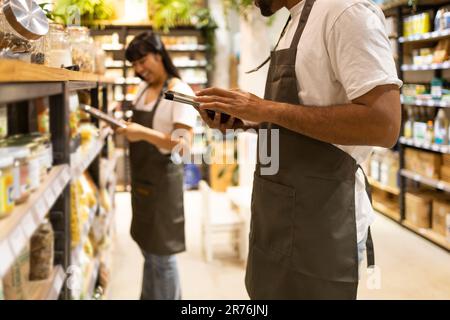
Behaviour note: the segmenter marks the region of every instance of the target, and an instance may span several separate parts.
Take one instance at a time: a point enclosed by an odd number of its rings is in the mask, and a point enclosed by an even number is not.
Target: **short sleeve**
[[[327,47],[329,54],[331,63],[336,79],[340,82],[344,89],[349,100],[355,99],[365,94],[377,86],[381,85],[392,84],[401,87],[402,81],[398,79],[397,73],[390,42],[386,34],[384,23],[384,18],[363,3],[356,3],[343,11],[337,18],[327,37]]]

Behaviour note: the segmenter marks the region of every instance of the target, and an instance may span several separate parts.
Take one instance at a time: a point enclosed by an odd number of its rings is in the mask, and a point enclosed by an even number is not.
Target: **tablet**
[[[165,92],[164,93],[164,97],[165,99],[178,102],[191,105],[197,108],[199,105],[199,103],[194,101],[194,97],[177,92],[169,90]],[[222,113],[221,114],[221,123],[225,123],[229,120],[230,116],[228,114]],[[212,120],[214,120],[215,115],[215,111],[211,110],[206,110],[208,117]]]
[[[115,127],[125,128],[128,127],[124,123],[105,113],[101,111],[96,108],[84,104],[80,104],[80,109],[101,120],[102,120]]]

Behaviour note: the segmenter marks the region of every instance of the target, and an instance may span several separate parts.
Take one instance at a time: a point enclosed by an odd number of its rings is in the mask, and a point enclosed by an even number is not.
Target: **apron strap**
[[[290,15],[284,26],[281,33],[279,38],[273,50],[274,51],[276,50],[279,44],[285,33],[291,19],[291,17]],[[260,69],[270,61],[271,57],[270,54],[260,65],[253,69],[244,73],[249,74],[257,71]]]
[[[305,0],[306,2],[302,12],[298,26],[293,38],[290,48],[295,50],[298,46],[299,42],[307,23],[308,19],[313,7],[315,0]]]
[[[154,106],[151,112],[150,111],[151,116],[150,114],[149,128],[153,128],[153,122],[156,111],[160,103],[164,92],[167,91],[169,81],[173,78],[169,77],[164,83],[163,87],[159,94]],[[143,96],[149,87],[151,85],[147,85],[143,91],[140,94],[136,100],[135,104],[133,105],[133,109],[135,109],[135,107],[140,100]]]
[[[372,238],[370,226],[369,225],[366,243],[367,266],[367,268],[374,267],[375,265],[375,258],[373,240]],[[371,205],[372,203],[372,198],[371,187],[364,171],[360,165],[357,166],[360,168],[363,173],[365,181],[366,189]]]

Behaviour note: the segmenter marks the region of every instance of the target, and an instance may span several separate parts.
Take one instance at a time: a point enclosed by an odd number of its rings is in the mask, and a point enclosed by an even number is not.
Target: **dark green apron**
[[[132,189],[131,193],[133,214],[131,228],[131,235],[142,250],[148,253],[160,255],[168,255],[177,253],[185,250],[184,210],[183,201],[183,166],[172,163],[170,155],[164,155],[153,145],[143,141],[130,143],[131,183]],[[132,121],[152,129],[154,117],[161,100],[162,91],[155,105],[151,112],[133,109]],[[145,89],[136,101],[138,101],[146,91]]]
[[[268,143],[267,150],[271,150],[270,143],[270,130],[279,129],[279,171],[274,175],[261,175],[262,165],[258,156],[252,196],[252,214],[250,236],[250,244],[246,277],[246,287],[251,299],[356,299],[358,282],[358,257],[355,212],[355,176],[358,166],[353,157],[331,144],[316,140],[273,124],[265,123],[259,129],[267,129],[269,133],[267,141],[262,141],[263,137],[260,132],[258,145]],[[290,48],[271,52],[270,63],[265,92],[265,99],[299,105],[297,82],[295,70],[297,47],[315,0],[304,0],[306,2]],[[373,263],[371,254],[369,264]]]

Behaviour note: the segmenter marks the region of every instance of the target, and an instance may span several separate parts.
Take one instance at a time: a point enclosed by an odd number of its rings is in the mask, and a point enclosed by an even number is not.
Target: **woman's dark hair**
[[[162,57],[162,61],[165,69],[169,76],[172,77],[181,78],[179,72],[173,63],[161,40],[161,38],[156,34],[150,31],[148,31],[140,34],[135,37],[128,46],[125,53],[126,59],[131,62],[133,62],[142,58],[149,54],[149,53],[158,54]]]

